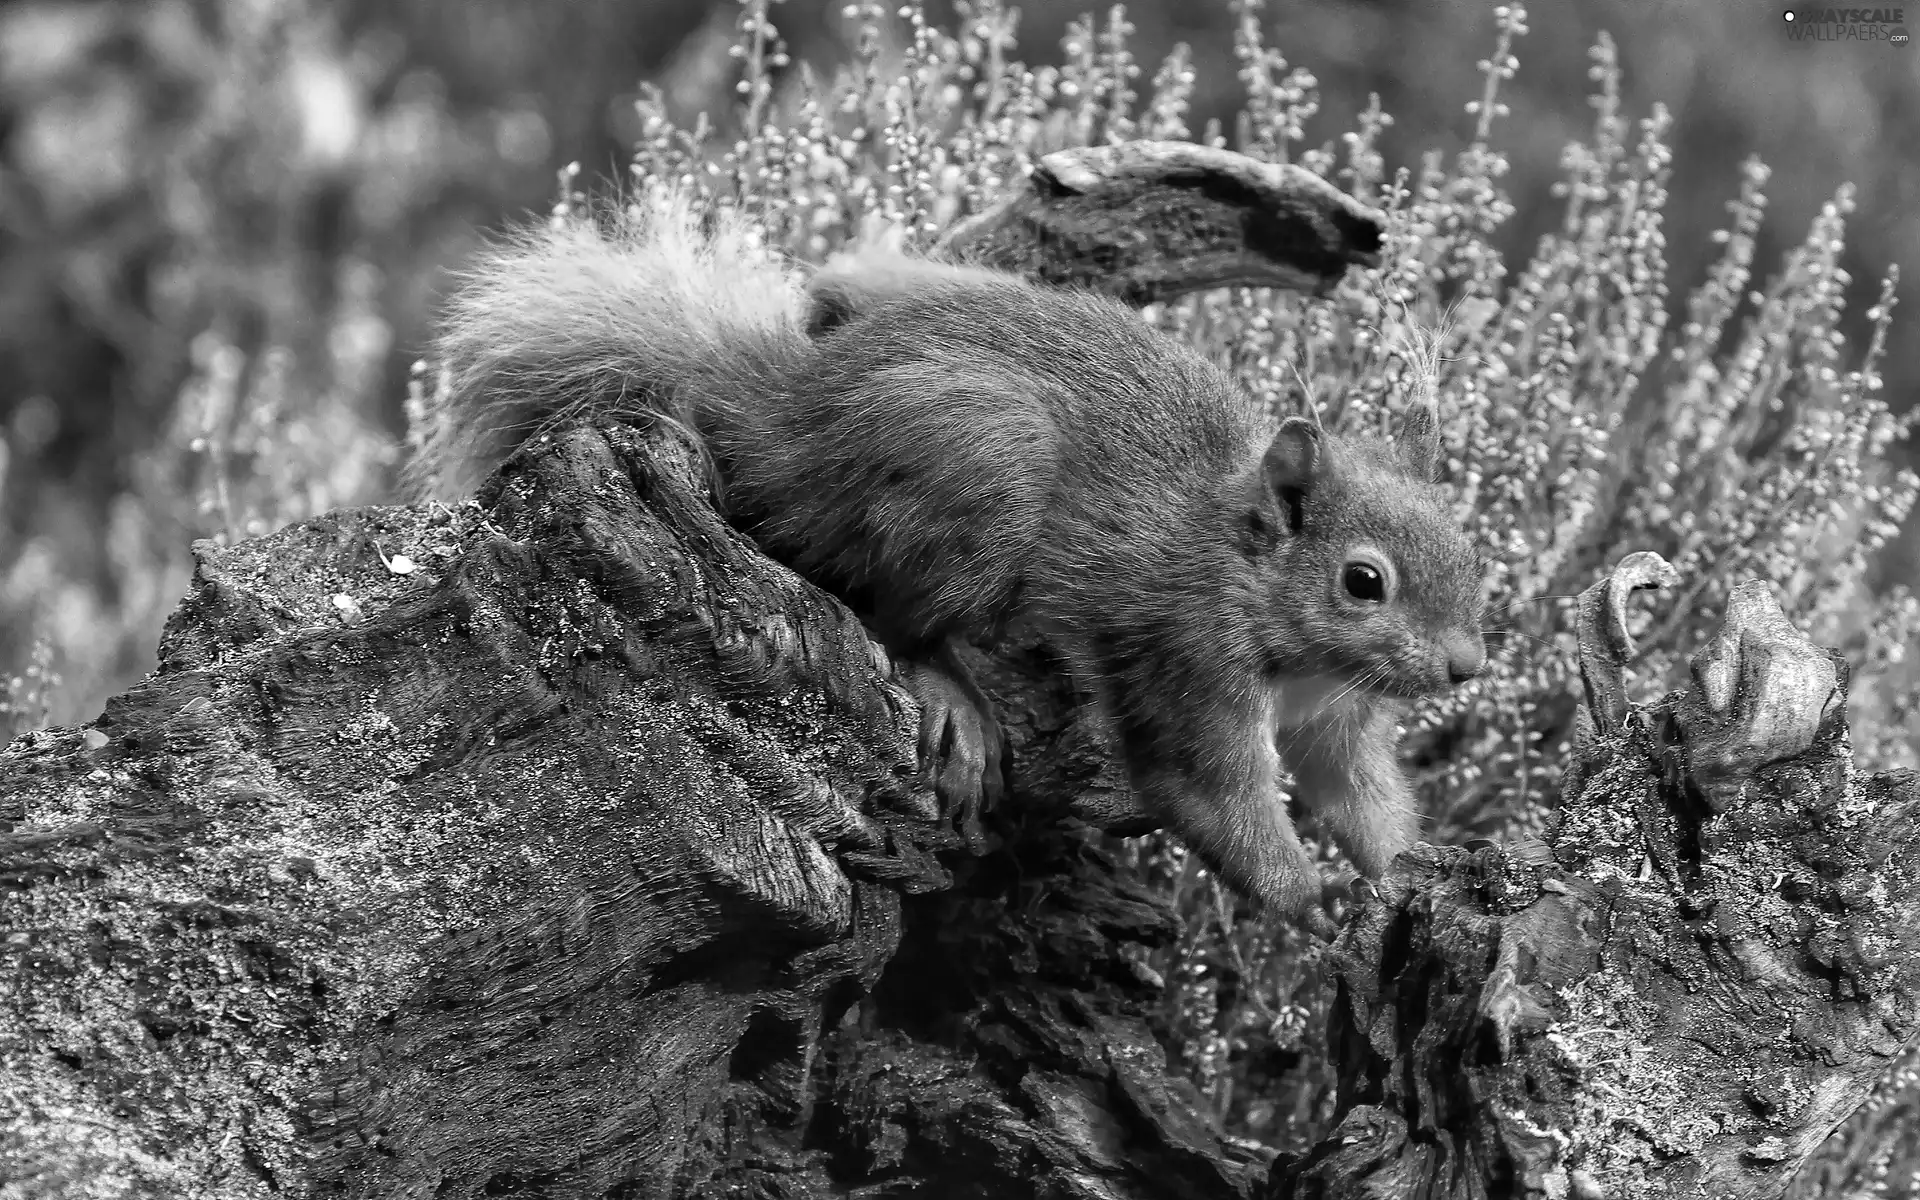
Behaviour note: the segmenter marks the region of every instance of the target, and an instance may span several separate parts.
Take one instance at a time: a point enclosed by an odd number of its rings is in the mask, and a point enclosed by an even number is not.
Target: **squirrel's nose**
[[[1459,635],[1450,640],[1447,650],[1449,679],[1451,684],[1458,685],[1475,677],[1484,667],[1486,658],[1483,638],[1477,633],[1464,635]]]

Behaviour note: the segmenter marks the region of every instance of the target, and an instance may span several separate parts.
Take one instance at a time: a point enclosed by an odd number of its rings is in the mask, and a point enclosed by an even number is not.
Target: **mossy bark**
[[[1913,1085],[1916,978],[1915,779],[1852,773],[1842,697],[1801,646],[1764,620],[1737,620],[1694,691],[1636,710],[1598,679],[1572,798],[1548,843],[1416,850],[1350,915],[1334,948],[1337,1126],[1313,1150],[1273,1163],[1224,1137],[1154,1031],[1162,983],[1142,964],[1179,926],[1082,822],[1138,830],[1142,821],[1043,648],[1021,640],[981,668],[1013,740],[1015,800],[993,816],[997,844],[975,859],[940,820],[914,760],[918,707],[847,609],[765,558],[716,517],[674,433],[586,426],[524,449],[471,506],[342,511],[224,551],[207,546],[151,676],[87,727],[28,734],[0,754],[0,1183],[19,1196],[1165,1197],[1840,1194],[1879,1171],[1910,1171]],[[1783,757],[1780,730],[1810,732]]]

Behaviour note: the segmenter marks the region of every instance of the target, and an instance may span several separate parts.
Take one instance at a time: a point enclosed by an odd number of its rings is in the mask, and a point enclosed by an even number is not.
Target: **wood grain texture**
[[[169,629],[159,671],[87,731],[55,731],[16,742],[0,772],[10,969],[0,989],[14,1105],[8,1149],[16,1164],[56,1163],[82,1141],[99,1157],[84,1173],[123,1173],[162,1194],[246,1195],[325,1181],[343,1195],[479,1195],[523,1178],[593,1195],[628,1180],[668,1180],[687,1154],[688,1118],[719,1098],[742,1038],[870,987],[898,939],[900,894],[945,883],[925,822],[896,816],[874,796],[924,812],[909,784],[912,707],[849,614],[755,552],[690,493],[683,461],[646,455],[626,432],[572,436],[506,472],[486,509],[342,512],[225,552],[203,549],[193,591]],[[396,576],[381,555],[423,564]]]
[[[1870,1180],[1913,1158],[1896,1117],[1913,1111],[1912,1059],[1920,1038],[1920,779],[1911,772],[1857,775],[1846,736],[1844,664],[1791,630],[1761,584],[1736,588],[1723,633],[1694,659],[1696,680],[1723,667],[1744,685],[1717,697],[1706,683],[1643,707],[1627,704],[1616,676],[1633,649],[1618,615],[1625,591],[1675,579],[1634,562],[1620,587],[1604,581],[1583,597],[1583,616],[1620,637],[1581,636],[1583,667],[1593,704],[1574,779],[1546,840],[1419,850],[1404,856],[1341,936],[1332,1050],[1341,1063],[1340,1118],[1315,1151],[1277,1167],[1268,1194],[1277,1197],[1447,1196],[1734,1197],[1905,1195],[1906,1180],[1876,1194]]]
[[[1612,630],[1630,585],[1595,599],[1581,645],[1598,714],[1576,747],[1568,803],[1545,841],[1419,849],[1401,858],[1335,943],[1337,1122],[1316,1147],[1276,1162],[1225,1139],[1158,1039],[1161,982],[1140,965],[1179,925],[1081,821],[1136,832],[1144,822],[1047,650],[1024,635],[978,667],[1010,730],[1015,799],[991,817],[992,848],[971,858],[939,820],[912,756],[918,707],[847,609],[765,558],[714,515],[685,445],[667,430],[585,426],[524,448],[472,505],[340,511],[225,550],[207,546],[151,676],[87,727],[30,733],[0,754],[0,1195],[28,1197],[1037,1197],[1857,1196],[1912,1175],[1920,956],[1916,778],[1857,773],[1845,738],[1845,672],[1774,622],[1750,588],[1697,666],[1701,686],[1637,707],[1617,678],[1631,653]],[[1144,301],[1214,281],[1317,286],[1366,254],[1368,222],[1311,185],[1291,193],[1258,163],[1153,147],[1049,160],[1040,185],[967,228],[977,255]],[[1332,256],[1247,232],[1257,209]]]
[[[941,244],[958,259],[1026,273],[1049,283],[1094,288],[1138,307],[1204,288],[1228,286],[1274,287],[1323,295],[1354,265],[1378,265],[1386,218],[1302,166],[1261,162],[1228,151],[1188,143],[1141,142],[1057,151],[1041,159],[1024,186],[996,206],[951,228]]]

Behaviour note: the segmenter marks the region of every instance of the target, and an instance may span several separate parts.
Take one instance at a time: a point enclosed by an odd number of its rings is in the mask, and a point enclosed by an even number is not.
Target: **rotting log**
[[[1029,987],[1017,1036],[1056,1040],[1058,1069],[1025,1078],[1037,1101],[967,1084],[954,1052],[886,1054],[886,1038],[825,1058],[826,1033],[874,991],[901,941],[904,900],[951,883],[938,854],[954,849],[913,761],[918,708],[847,610],[765,559],[717,518],[672,439],[619,428],[542,441],[504,470],[476,507],[333,513],[225,551],[199,545],[196,579],[161,643],[159,670],[85,727],[29,734],[0,755],[0,1180],[12,1195],[679,1196],[764,1177],[801,1191],[846,1169],[930,1166],[963,1191],[968,1177],[901,1149],[887,1092],[910,1066],[955,1080],[915,1087],[920,1131],[973,1149],[983,1179],[1120,1174],[1142,1195],[1173,1170],[1198,1194],[1243,1195],[1258,1171],[1225,1148],[1137,1015],[1151,991],[1116,948],[1168,936],[1167,913],[1114,887],[1096,849],[1072,908],[1045,917],[1027,901],[1002,936],[974,926],[1014,963],[1061,974],[1055,994]],[[1377,251],[1385,220],[1315,177],[1215,152],[1168,176],[1181,150],[1140,158],[1062,151],[967,231],[964,256],[1142,301],[1233,280],[1319,287]],[[1047,702],[1010,706],[1036,762],[1071,710],[1054,687]],[[1084,739],[1033,777],[1080,781],[1102,765]],[[1179,225],[1180,237],[1140,239],[1115,188]],[[1096,1082],[1110,1077],[1140,1115],[1121,1134]],[[817,1107],[833,1153],[808,1143],[823,1071],[841,1099]],[[1091,1028],[1114,1065],[1085,1071]],[[1004,865],[1072,843],[1034,839]]]
[[[1233,286],[1285,288],[1319,296],[1338,283],[1351,265],[1378,265],[1384,231],[1381,215],[1299,165],[1265,163],[1222,149],[1185,142],[1135,142],[1061,151],[1042,157],[1027,181],[995,206],[952,227],[942,240],[947,252],[961,259],[1025,273],[1052,284],[1093,287],[1140,307],[1202,288]]]
[[[1582,597],[1579,638],[1587,708],[1563,805],[1545,841],[1417,849],[1398,860],[1372,902],[1344,926],[1336,951],[1332,1052],[1340,1058],[1341,1110],[1335,1128],[1310,1154],[1277,1165],[1268,1196],[1829,1197],[1916,1195],[1916,1051],[1920,1041],[1920,779],[1911,772],[1857,775],[1846,738],[1844,661],[1798,635],[1761,582],[1734,588],[1721,632],[1692,659],[1693,686],[1644,707],[1628,704],[1623,671],[1634,650],[1624,617],[1629,593],[1673,585],[1672,569],[1654,555],[1634,555]]]
[[[1165,907],[1126,883],[1087,833],[1008,834],[1006,851],[965,866],[969,888],[905,918],[909,898],[951,883],[935,854],[958,840],[939,825],[911,761],[917,710],[847,610],[764,558],[716,517],[671,433],[581,428],[515,457],[475,507],[337,513],[225,551],[202,547],[193,591],[169,628],[159,671],[87,728],[33,733],[10,747],[0,772],[9,968],[3,991],[7,1170],[35,1195],[84,1195],[91,1180],[141,1195],[553,1196],[840,1195],[858,1178],[937,1195],[1022,1194],[1110,1174],[1114,1195],[1245,1196],[1262,1164],[1223,1143],[1141,1019],[1155,990],[1122,952],[1171,935]],[[1022,760],[1049,753],[1071,711],[1055,685],[1020,711]],[[1065,749],[1052,757],[1060,779],[1102,764]]]
[[[1821,695],[1819,661],[1745,592],[1690,691],[1642,708],[1625,702],[1622,605],[1649,564],[1622,570],[1589,601],[1583,640],[1593,718],[1564,817],[1547,843],[1414,851],[1350,917],[1336,948],[1338,1127],[1310,1152],[1275,1164],[1223,1138],[1151,1029],[1161,983],[1137,964],[1177,933],[1174,918],[1076,817],[1122,831],[1143,825],[1045,651],[1023,639],[981,666],[1013,737],[1015,801],[993,816],[997,845],[973,859],[940,823],[912,758],[917,707],[846,609],[764,558],[716,517],[672,431],[588,426],[526,448],[471,506],[338,512],[223,551],[206,546],[153,674],[86,727],[29,734],[0,754],[0,1179],[18,1196],[1166,1197],[1787,1194],[1902,1167],[1914,1072],[1884,1069],[1913,1039],[1914,779],[1853,776],[1845,744],[1843,673]],[[1063,158],[1002,209],[1022,237],[975,226],[974,253],[1077,283],[1129,263],[1109,289],[1137,303],[1167,293],[1165,255],[1208,245],[1248,262],[1280,242],[1205,213],[1202,236],[1096,253],[1029,220],[1036,202],[1082,196],[1081,231],[1124,211],[1162,168],[1087,152],[1089,179]],[[1260,194],[1182,180],[1198,205]]]

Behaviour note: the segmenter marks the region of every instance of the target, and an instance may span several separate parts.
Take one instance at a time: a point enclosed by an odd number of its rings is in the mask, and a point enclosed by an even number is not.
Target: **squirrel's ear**
[[[1435,477],[1439,455],[1439,430],[1434,407],[1429,404],[1417,404],[1409,409],[1402,425],[1398,440],[1402,455],[1411,473],[1422,481],[1431,482]]]
[[[823,275],[812,280],[806,290],[807,307],[805,329],[809,338],[817,338],[837,328],[857,316],[864,306],[863,300],[852,281],[843,275]]]
[[[1290,417],[1281,424],[1263,457],[1262,476],[1265,489],[1282,503],[1289,526],[1297,532],[1301,527],[1303,519],[1302,502],[1311,489],[1322,459],[1321,432],[1313,422],[1303,417]]]

